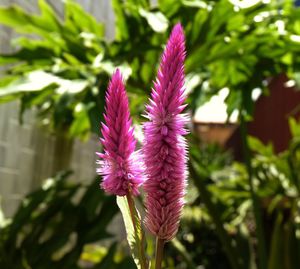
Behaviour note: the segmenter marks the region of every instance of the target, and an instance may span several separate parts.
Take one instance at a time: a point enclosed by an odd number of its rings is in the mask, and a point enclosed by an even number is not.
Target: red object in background
[[[273,145],[276,152],[280,152],[287,149],[291,135],[289,129],[288,119],[290,115],[299,119],[300,113],[300,91],[295,90],[293,87],[286,87],[285,83],[289,79],[284,75],[279,75],[271,80],[269,84],[270,94],[269,96],[262,96],[256,101],[253,121],[248,124],[248,128],[249,134],[258,138],[265,143],[272,142]]]
[[[285,75],[280,75],[271,79],[269,83],[269,96],[260,96],[255,105],[253,121],[248,123],[248,133],[251,135],[256,137],[264,143],[272,142],[275,152],[280,152],[288,148],[289,142],[291,138],[289,127],[288,118],[291,117],[300,118],[300,91],[292,87],[286,87],[285,85],[288,79]],[[217,143],[232,151],[236,160],[243,160],[242,146],[241,141],[240,128],[234,125],[218,124],[195,122],[195,130],[204,142]]]

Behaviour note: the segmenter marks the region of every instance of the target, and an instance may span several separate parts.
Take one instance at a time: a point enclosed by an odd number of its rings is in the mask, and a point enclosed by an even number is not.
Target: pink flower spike
[[[104,176],[101,185],[105,192],[116,195],[124,196],[130,193],[134,195],[139,194],[138,188],[144,181],[142,166],[140,162],[141,158],[138,152],[135,152],[136,141],[133,134],[134,131],[131,125],[132,121],[131,122],[128,100],[122,76],[118,68],[113,75],[108,87],[106,95],[106,104],[104,117],[105,123],[101,123],[101,131],[103,138],[100,139],[104,149],[104,153],[96,153],[101,158],[97,163],[101,165],[97,170],[98,174]]]
[[[146,168],[146,173],[148,178],[144,185],[146,196],[146,212],[145,225],[150,231],[160,239],[167,241],[172,239],[176,234],[178,229],[181,212],[184,204],[184,198],[187,174],[187,146],[183,135],[187,133],[184,127],[186,120],[185,114],[180,114],[185,107],[183,103],[185,99],[184,76],[185,44],[185,40],[182,26],[178,23],[173,29],[162,57],[156,80],[151,95],[151,99],[146,109],[146,117],[150,120],[144,124],[145,139],[143,150]]]

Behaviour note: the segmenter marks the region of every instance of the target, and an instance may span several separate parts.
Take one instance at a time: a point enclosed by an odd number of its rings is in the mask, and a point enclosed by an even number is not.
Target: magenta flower
[[[106,123],[101,123],[102,125],[101,132],[104,137],[100,139],[104,149],[104,153],[96,153],[101,159],[97,162],[101,165],[97,170],[98,173],[103,176],[103,180],[101,186],[106,192],[115,195],[124,196],[130,193],[134,195],[138,195],[138,187],[144,182],[142,166],[140,160],[139,153],[135,151],[136,141],[133,134],[134,130],[131,125],[132,123],[130,115],[128,100],[122,76],[118,68],[113,75],[108,87],[106,95],[106,104],[104,118]]]
[[[160,239],[167,241],[172,239],[176,234],[178,229],[181,212],[184,204],[184,200],[187,172],[186,162],[187,158],[187,146],[183,135],[187,133],[184,127],[187,120],[185,114],[180,114],[186,106],[183,104],[185,100],[184,77],[185,41],[182,25],[177,24],[173,29],[162,57],[156,81],[152,90],[150,103],[147,107],[146,116],[150,121],[144,124],[145,137],[145,141],[143,150],[146,168],[146,173],[148,178],[144,185],[146,193],[146,214],[145,223],[148,229]]]

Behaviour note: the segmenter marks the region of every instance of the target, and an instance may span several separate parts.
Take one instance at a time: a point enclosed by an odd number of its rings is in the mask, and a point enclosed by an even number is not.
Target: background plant
[[[70,0],[65,2],[65,15],[63,21],[44,0],[39,0],[41,15],[30,15],[17,6],[0,9],[0,22],[23,34],[13,42],[20,48],[16,53],[1,56],[1,64],[14,63],[6,68],[5,76],[1,80],[1,101],[8,101],[17,98],[21,100],[21,113],[34,106],[39,108],[41,119],[56,131],[68,131],[71,136],[83,137],[91,131],[96,131],[103,106],[103,98],[108,78],[118,65],[129,80],[127,84],[131,96],[131,106],[136,114],[142,110],[142,104],[148,92],[153,76],[152,71],[161,50],[161,45],[166,39],[168,26],[180,20],[184,26],[187,38],[187,56],[186,70],[190,95],[190,104],[193,111],[208,98],[224,87],[229,88],[230,92],[227,101],[229,113],[242,107],[247,115],[251,115],[253,104],[251,93],[254,88],[266,89],[265,79],[286,71],[291,77],[298,78],[298,54],[299,48],[297,38],[299,34],[298,8],[293,7],[292,1],[272,1],[268,4],[258,3],[247,8],[242,8],[226,0],[216,1],[186,1],[160,0],[157,7],[151,7],[148,1],[112,1],[116,19],[115,29],[116,35],[114,40],[109,42],[104,39],[104,25],[99,23],[76,3]],[[28,37],[29,33],[40,38]]]
[[[79,268],[78,260],[81,258],[82,262],[94,264],[94,268],[129,268],[134,266],[131,259],[124,255],[124,249],[117,247],[116,241],[107,229],[118,210],[113,197],[104,196],[106,195],[94,186],[98,179],[88,186],[68,182],[67,178],[70,173],[66,172],[49,179],[45,183],[41,188],[28,195],[17,211],[11,224],[1,229],[0,242],[0,264],[2,268]],[[111,245],[107,248],[92,248],[91,243],[101,242],[110,239]],[[106,210],[109,205],[110,210]]]
[[[125,1],[112,0],[116,18],[114,41],[108,42],[104,37],[104,27],[73,1],[66,1],[64,20],[60,18],[46,2],[41,0],[39,4],[42,12],[40,16],[28,14],[18,6],[0,9],[0,22],[22,34],[15,42],[19,49],[11,55],[1,55],[0,60],[6,70],[0,80],[0,100],[4,102],[16,99],[21,100],[20,115],[27,109],[37,108],[40,121],[56,133],[66,133],[71,137],[87,138],[91,132],[98,132],[107,80],[117,65],[128,77],[127,85],[130,96],[131,109],[135,117],[139,117],[153,78],[153,71],[171,25],[181,21],[185,28],[188,55],[186,65],[187,87],[190,92],[189,105],[193,113],[202,103],[226,86],[230,90],[226,100],[229,114],[236,110],[240,112],[240,119],[245,127],[253,112],[254,102],[251,97],[254,89],[259,88],[267,94],[267,79],[281,73],[285,73],[297,82],[299,77],[299,37],[300,33],[299,8],[293,7],[293,1],[272,1],[266,4],[259,1],[254,5],[244,8],[227,0],[213,1],[187,0],[159,0],[157,6],[151,6],[148,1],[129,0]],[[217,152],[214,156],[209,148],[201,151],[198,143],[194,143],[191,152],[194,170],[190,192],[194,194],[187,209],[180,237],[181,246],[175,243],[167,249],[176,262],[171,259],[166,261],[169,268],[193,266],[203,262],[209,268],[234,268],[230,256],[235,256],[243,268],[254,267],[258,259],[257,252],[256,228],[249,193],[249,174],[254,187],[253,192],[258,202],[266,245],[263,259],[268,268],[297,268],[299,262],[293,252],[298,249],[299,241],[296,236],[299,232],[298,203],[299,176],[297,172],[299,165],[297,122],[292,120],[293,137],[289,150],[279,155],[274,154],[270,146],[264,146],[255,139],[246,140],[247,130],[244,129],[243,138],[248,165],[225,162]],[[225,261],[215,265],[213,255],[204,254],[211,245],[213,250]],[[212,153],[212,161],[221,158],[220,162],[212,162],[208,170],[206,160]],[[23,259],[32,264],[32,253]],[[253,157],[249,153],[253,150],[261,149]],[[284,258],[279,261],[277,253],[284,253]],[[207,241],[203,240],[203,231],[206,231]],[[12,223],[20,221],[16,216]],[[198,261],[199,253],[203,259]],[[190,212],[196,212],[192,218]],[[184,250],[196,250],[190,253]]]

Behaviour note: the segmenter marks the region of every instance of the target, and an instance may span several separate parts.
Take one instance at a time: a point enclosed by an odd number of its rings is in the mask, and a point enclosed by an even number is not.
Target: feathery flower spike
[[[187,172],[186,162],[187,158],[187,146],[183,135],[187,133],[184,127],[187,120],[186,115],[180,114],[186,106],[183,104],[186,98],[184,86],[184,76],[185,40],[182,26],[178,23],[173,29],[161,59],[156,81],[152,90],[150,103],[146,108],[146,117],[150,120],[144,124],[145,140],[143,150],[146,168],[146,173],[148,178],[144,185],[146,195],[146,211],[145,226],[158,238],[165,241],[171,240],[176,234],[178,229],[181,212],[184,204],[184,200]]]
[[[132,121],[130,115],[128,100],[122,76],[118,68],[113,75],[108,87],[106,95],[106,104],[104,117],[105,123],[101,123],[101,131],[103,138],[100,139],[104,149],[104,153],[96,153],[101,158],[97,163],[101,165],[97,170],[98,174],[103,175],[103,179],[101,186],[106,192],[115,195],[124,196],[130,193],[136,196],[139,192],[138,187],[144,182],[142,166],[140,160],[139,153],[135,151],[136,141],[133,134],[134,130],[132,126],[131,127]]]

